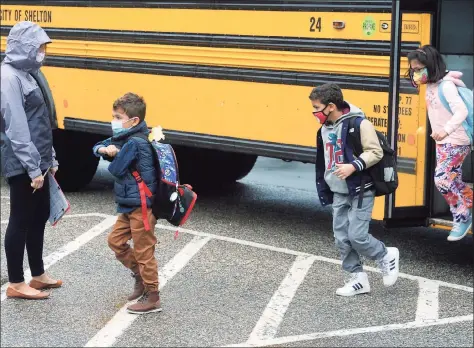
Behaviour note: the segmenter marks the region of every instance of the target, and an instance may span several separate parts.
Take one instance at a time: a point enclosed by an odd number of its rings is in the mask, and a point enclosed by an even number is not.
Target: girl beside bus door
[[[472,227],[472,215],[471,210],[473,202],[473,191],[462,179],[462,164],[471,151],[471,142],[470,135],[462,125],[468,115],[468,110],[458,91],[457,86],[465,87],[465,84],[461,81],[462,73],[454,71],[446,71],[446,65],[441,54],[432,46],[426,45],[408,54],[408,58],[410,66],[410,76],[415,85],[427,84],[425,97],[428,111],[428,115],[432,131],[431,137],[436,141],[436,166],[434,180],[437,188],[446,200],[453,215],[453,227],[448,237],[448,241],[457,241],[463,238]],[[448,103],[452,113],[444,106],[440,97],[441,92]]]

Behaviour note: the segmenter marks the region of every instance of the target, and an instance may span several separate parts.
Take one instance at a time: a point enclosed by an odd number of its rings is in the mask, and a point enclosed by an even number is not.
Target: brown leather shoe
[[[43,283],[43,282],[32,279],[30,283],[29,282],[29,286],[38,290],[48,289],[57,288],[61,287],[63,283],[61,280],[57,280],[56,283],[52,284]]]
[[[138,273],[133,274],[132,272],[132,277],[135,278],[134,290],[132,294],[128,297],[128,301],[132,301],[136,299],[137,299],[143,295],[145,291],[145,287],[143,283],[143,280],[139,273]]]
[[[48,298],[51,294],[48,292],[40,292],[39,294],[35,295],[27,295],[20,292],[9,286],[6,291],[6,296],[9,298],[29,299],[32,300],[40,300]]]
[[[138,314],[144,314],[156,312],[161,312],[162,310],[160,300],[159,292],[156,291],[152,292],[148,291],[143,295],[137,303],[130,306],[126,309],[129,313]]]

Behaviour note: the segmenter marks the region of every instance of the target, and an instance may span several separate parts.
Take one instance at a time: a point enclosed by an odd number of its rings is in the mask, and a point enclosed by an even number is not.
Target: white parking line
[[[338,265],[341,265],[341,260],[333,259],[308,253],[293,250],[285,248],[281,248],[255,242],[243,240],[235,238],[217,235],[209,233],[180,228],[179,232],[199,236],[205,236],[214,239],[233,243],[252,247],[276,252],[298,256],[311,256],[315,258],[315,260]],[[429,281],[437,283],[440,286],[442,286],[472,293],[474,292],[472,287],[450,283],[438,280],[433,280],[418,276],[406,274],[400,272],[398,277],[416,281]],[[157,224],[156,229],[163,229],[171,231],[177,231],[175,226]],[[377,273],[382,273],[378,268],[363,265],[365,270]]]
[[[283,253],[296,256],[314,256],[315,260],[334,264],[341,265],[341,260],[333,259],[308,253],[293,250],[285,248],[281,248],[255,242],[203,232],[179,228],[180,232],[194,235],[208,237],[219,240],[252,247]],[[416,281],[431,281],[437,283],[438,285],[472,293],[474,292],[473,287],[455,284],[437,280],[433,280],[419,276],[411,275],[400,272],[398,277]],[[64,218],[96,217],[101,217],[106,218],[110,217],[117,218],[114,216],[98,213],[88,213],[86,214],[75,214],[65,215]],[[155,229],[162,229],[172,231],[176,231],[176,227],[168,225],[157,224]],[[378,268],[368,266],[364,266],[364,270],[365,270],[377,273],[382,273]],[[8,220],[2,220],[1,224],[8,223]]]
[[[10,197],[8,196],[3,196],[2,194],[1,199],[8,199],[9,201]],[[7,203],[5,204],[10,205],[10,202],[6,202],[1,204],[3,204]]]
[[[416,317],[415,321],[420,321],[424,322],[433,321],[439,319],[439,284],[435,282],[429,281],[419,281],[419,293],[417,307]]]
[[[127,312],[126,309],[130,304],[137,301],[132,301],[121,308],[111,320],[87,343],[85,347],[111,347],[115,342],[133,322],[138,316]],[[188,263],[201,249],[212,238],[197,236],[186,245],[181,251],[176,254],[172,260],[167,263],[159,273],[159,289],[161,290],[167,283],[170,280],[185,267]]]
[[[251,343],[250,342],[228,345],[224,347],[260,347],[281,345],[299,342],[325,338],[349,336],[354,335],[372,333],[420,328],[433,326],[453,324],[462,322],[473,321],[473,314],[469,315],[440,319],[433,322],[411,322],[400,324],[394,324],[361,328],[347,329],[338,330],[334,331],[322,332],[300,335],[281,337],[263,341]]]
[[[280,345],[323,338],[348,336],[360,334],[409,329],[451,324],[473,320],[473,314],[461,316],[439,319],[439,287],[442,286],[473,293],[473,288],[466,286],[400,273],[399,277],[416,281],[419,285],[419,293],[416,319],[412,322],[360,328],[348,329],[275,338],[279,326],[299,286],[302,282],[314,261],[320,261],[340,265],[339,260],[297,251],[239,239],[186,229],[178,229],[182,232],[196,236],[193,240],[182,249],[160,272],[160,291],[168,281],[181,271],[209,240],[213,239],[286,254],[293,255],[297,257],[292,267],[270,301],[247,342],[229,346],[242,347]],[[105,219],[101,223],[50,255],[45,258],[45,270],[66,256],[75,251],[113,225],[116,220],[116,216],[94,213],[86,214],[66,215],[64,219],[87,217],[101,217]],[[87,347],[99,346],[104,347],[112,346],[138,316],[126,313],[126,308],[130,303],[125,306],[87,343]],[[176,230],[174,226],[158,224],[155,228],[172,231]],[[1,287],[1,301],[5,300],[5,292],[7,284]],[[377,268],[365,267],[367,271],[381,273]],[[7,219],[1,223],[8,223]],[[31,278],[26,276],[27,281]]]
[[[316,259],[314,256],[298,256],[280,286],[274,294],[252,332],[248,341],[251,343],[274,338],[288,308],[299,286],[303,281],[309,270]]]
[[[106,219],[86,232],[75,239],[44,258],[44,269],[46,270],[60,260],[79,249],[81,247],[114,225],[116,221],[116,216],[108,216]],[[9,283],[5,283],[1,288],[1,301],[4,301],[6,298],[6,290]],[[31,273],[29,268],[25,272],[25,282],[29,282],[31,279]]]

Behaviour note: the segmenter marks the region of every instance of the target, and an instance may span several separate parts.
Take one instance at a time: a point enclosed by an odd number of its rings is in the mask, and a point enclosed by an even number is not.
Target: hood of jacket
[[[447,73],[447,74],[443,79],[443,81],[452,81],[456,86],[463,87],[467,87],[461,79],[463,75],[463,73],[458,71],[451,71]]]
[[[51,40],[44,30],[38,24],[28,21],[24,21],[18,23],[11,29],[7,38],[7,47],[6,45],[4,64],[9,64],[15,68],[21,70],[28,72],[36,72],[41,67],[42,63],[37,61],[37,56],[40,46],[43,44],[51,43]]]
[[[325,126],[329,129],[338,128],[341,123],[345,120],[349,118],[356,117],[361,117],[365,118],[365,115],[362,110],[355,106],[349,103],[345,102],[345,109],[349,109],[349,111],[344,114],[338,119],[333,123],[326,123]]]
[[[143,134],[148,137],[150,133],[150,131],[145,121],[143,121],[134,127],[128,129],[124,132],[118,135],[111,138],[112,143],[121,146],[127,141],[129,140],[129,138],[139,133]]]

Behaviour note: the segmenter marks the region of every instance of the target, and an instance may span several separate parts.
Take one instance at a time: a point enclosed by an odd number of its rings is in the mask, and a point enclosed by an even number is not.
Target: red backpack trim
[[[132,174],[136,180],[139,190],[141,205],[143,222],[146,231],[150,231],[150,227],[148,219],[146,197],[150,198],[152,197],[152,193],[141,177],[138,171],[133,171]]]

